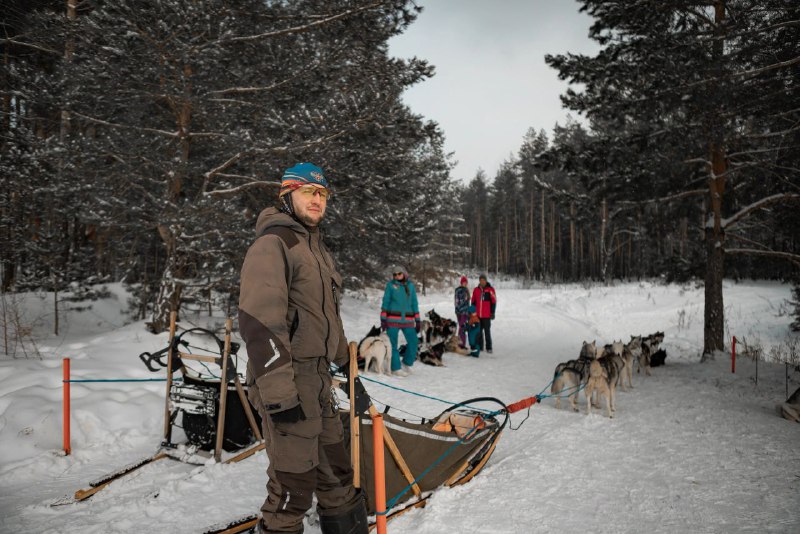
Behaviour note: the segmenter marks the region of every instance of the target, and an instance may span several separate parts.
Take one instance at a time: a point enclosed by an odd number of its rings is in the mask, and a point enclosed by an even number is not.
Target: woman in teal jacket
[[[393,373],[398,376],[407,376],[416,359],[418,342],[417,335],[420,329],[420,317],[417,297],[414,285],[409,279],[407,272],[403,267],[398,266],[393,269],[393,278],[386,285],[381,308],[381,329],[386,331],[391,343],[392,351],[392,359],[391,366]],[[399,331],[403,332],[407,345],[402,361],[398,349]]]

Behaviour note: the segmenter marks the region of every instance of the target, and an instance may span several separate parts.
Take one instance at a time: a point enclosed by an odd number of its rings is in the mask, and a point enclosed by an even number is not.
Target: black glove
[[[300,404],[286,410],[270,414],[273,423],[294,423],[307,419]]]
[[[421,322],[420,320],[416,320],[415,323],[415,329],[416,333],[420,333],[421,327]]]
[[[495,315],[493,314],[491,314],[491,320],[495,320]]]

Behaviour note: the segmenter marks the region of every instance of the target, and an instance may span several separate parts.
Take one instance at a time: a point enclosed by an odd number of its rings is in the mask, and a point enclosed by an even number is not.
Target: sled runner
[[[164,437],[159,449],[156,453],[91,482],[88,487],[77,491],[73,497],[56,501],[53,506],[69,504],[88,499],[113,482],[133,473],[148,465],[163,459],[172,459],[188,463],[205,462],[212,454],[217,462],[222,462],[222,451],[239,452],[222,463],[236,463],[263,449],[264,445],[260,430],[260,417],[252,410],[236,371],[236,362],[230,362],[231,355],[236,356],[240,345],[231,342],[232,321],[227,319],[224,339],[220,339],[214,332],[201,328],[188,329],[176,335],[176,316],[173,311],[170,326],[170,339],[167,347],[153,354],[146,352],[138,356],[151,372],[158,372],[162,368],[167,368],[167,381],[165,409]],[[212,340],[215,347],[210,349],[193,346],[189,341],[192,337]],[[183,361],[198,361],[208,373],[199,373],[186,366]],[[182,429],[186,438],[185,442],[177,443],[172,440],[174,427]],[[207,364],[214,364],[219,367],[219,377],[215,376]],[[175,372],[181,372],[181,381],[172,379]]]

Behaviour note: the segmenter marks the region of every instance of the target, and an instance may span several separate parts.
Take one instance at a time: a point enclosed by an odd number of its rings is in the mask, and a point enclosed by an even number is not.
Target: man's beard
[[[318,226],[324,217],[324,213],[319,215],[318,217],[313,214],[307,212],[305,213],[295,213],[300,222],[307,226],[312,227]]]

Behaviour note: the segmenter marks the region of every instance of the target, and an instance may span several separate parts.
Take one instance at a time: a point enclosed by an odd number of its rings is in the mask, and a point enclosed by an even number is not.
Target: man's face
[[[318,226],[323,219],[326,209],[329,192],[326,188],[312,185],[305,185],[291,192],[294,211],[297,217],[303,224],[312,227]]]
[[[479,284],[481,287],[485,287],[487,282],[486,279],[482,278],[479,280]]]

